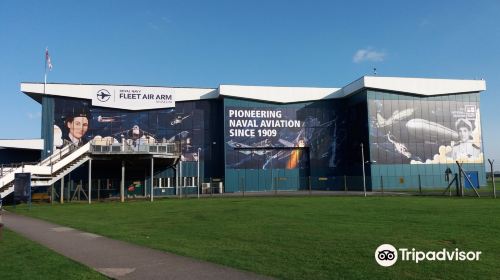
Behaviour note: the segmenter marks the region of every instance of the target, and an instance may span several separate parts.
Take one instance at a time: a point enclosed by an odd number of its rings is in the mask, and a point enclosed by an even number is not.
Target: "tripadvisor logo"
[[[375,259],[379,265],[386,267],[387,267],[391,266],[395,264],[398,258],[398,253],[395,247],[390,244],[381,244],[375,251]]]
[[[480,259],[481,251],[463,251],[456,248],[453,250],[449,250],[445,248],[438,251],[420,251],[413,248],[411,250],[407,248],[402,248],[396,249],[392,244],[381,244],[375,251],[375,259],[378,264],[384,267],[388,267],[394,265],[397,261],[399,256],[400,261],[409,261],[417,263],[424,261],[479,261]]]

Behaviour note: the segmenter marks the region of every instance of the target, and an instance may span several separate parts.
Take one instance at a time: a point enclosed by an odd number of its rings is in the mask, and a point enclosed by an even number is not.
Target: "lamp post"
[[[367,196],[366,191],[366,183],[365,172],[365,168],[364,151],[364,147],[362,142],[361,144],[361,150],[362,162],[362,166],[363,182],[363,186],[364,194],[365,198]]]
[[[197,151],[198,152],[197,159],[197,180],[198,182],[197,181],[198,193],[198,200],[200,197],[200,157],[201,147],[199,147]]]

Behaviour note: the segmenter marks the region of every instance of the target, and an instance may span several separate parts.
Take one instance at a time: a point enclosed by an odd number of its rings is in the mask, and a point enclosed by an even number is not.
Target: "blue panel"
[[[234,170],[226,169],[225,176],[225,191],[228,192],[237,192],[239,191],[238,186],[239,182],[238,181],[238,175],[236,170]]]
[[[479,176],[477,171],[467,171],[466,174],[469,179],[468,181],[465,177],[464,180],[464,184],[465,188],[473,189],[472,188],[472,187],[479,188]],[[472,182],[472,186],[471,184]]]

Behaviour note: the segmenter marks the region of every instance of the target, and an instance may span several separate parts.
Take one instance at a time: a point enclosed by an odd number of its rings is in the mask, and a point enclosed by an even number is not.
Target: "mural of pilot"
[[[68,131],[68,134],[64,136],[64,143],[71,143],[75,145],[80,146],[84,144],[84,137],[87,132],[89,128],[89,120],[90,116],[89,112],[85,107],[80,109],[74,109],[70,112],[65,115],[64,120],[65,127]]]
[[[455,124],[459,137],[459,141],[452,146],[451,154],[453,159],[473,159],[479,157],[481,152],[480,147],[473,143],[472,130],[472,125],[470,121],[466,119],[458,119]]]

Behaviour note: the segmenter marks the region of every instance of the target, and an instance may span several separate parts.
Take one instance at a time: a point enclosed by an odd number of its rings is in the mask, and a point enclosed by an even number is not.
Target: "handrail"
[[[37,165],[37,162],[23,162],[19,163],[3,164],[0,165],[0,178],[1,178],[7,175],[21,167],[28,165]]]
[[[109,143],[97,141],[91,141],[90,152],[100,154],[111,154],[115,153],[118,154],[135,154],[139,153],[144,154],[144,153],[155,154],[166,154],[176,155],[180,154],[179,143],[175,142],[166,142],[144,143],[138,143],[134,144],[125,142],[123,143]]]
[[[88,152],[90,147],[90,142],[89,142],[84,145],[80,147],[52,165],[52,173],[56,172],[79,157]]]
[[[48,164],[51,165],[63,158],[77,149],[76,145],[72,143],[69,143],[64,146],[59,151],[54,153],[40,162],[39,165],[44,165]]]
[[[0,164],[0,168],[15,168],[19,167],[23,165],[35,165],[39,163],[37,162],[20,162],[16,163],[2,164]]]
[[[47,165],[51,166],[58,162],[73,152],[77,150],[77,146],[70,142],[57,152],[39,162],[25,162],[8,164],[4,164],[0,165],[0,179],[2,179],[11,173],[14,172],[22,167],[29,166],[47,166]]]
[[[82,157],[78,157],[75,161],[72,162],[77,162],[78,160],[79,164],[77,165],[73,165],[69,168],[64,168],[57,170],[57,172],[52,173],[52,177],[42,185],[50,185],[58,181],[59,179],[73,171],[73,170],[77,168],[87,161],[90,158],[87,156],[80,156]],[[40,181],[31,182],[33,186],[38,186]]]

